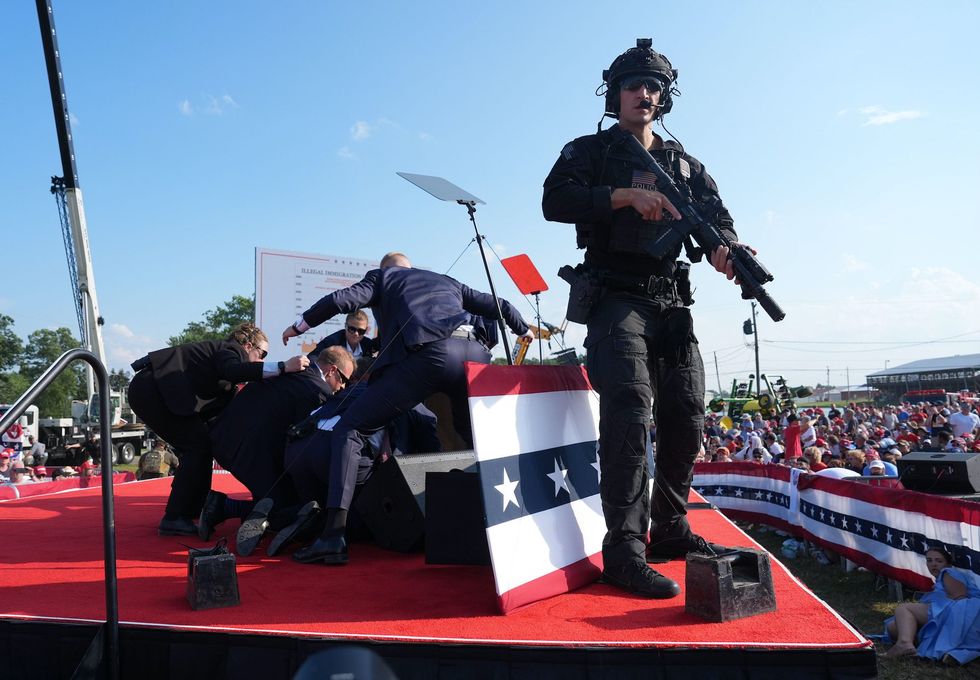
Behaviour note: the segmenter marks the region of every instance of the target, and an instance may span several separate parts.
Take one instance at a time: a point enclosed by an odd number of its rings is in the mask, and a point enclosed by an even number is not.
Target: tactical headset
[[[636,76],[646,76],[653,77],[661,83],[661,99],[656,117],[661,117],[672,109],[673,97],[681,94],[675,86],[679,71],[674,69],[666,57],[652,49],[652,38],[637,38],[636,47],[628,50],[617,57],[608,68],[602,71],[603,84],[596,90],[597,96],[605,96],[605,114],[618,119],[620,100],[620,86],[627,77]]]

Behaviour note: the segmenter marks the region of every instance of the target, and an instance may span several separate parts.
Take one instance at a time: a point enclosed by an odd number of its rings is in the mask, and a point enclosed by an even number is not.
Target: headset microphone
[[[650,109],[654,108],[654,106],[652,102],[648,100],[643,100],[638,104],[639,108]]]

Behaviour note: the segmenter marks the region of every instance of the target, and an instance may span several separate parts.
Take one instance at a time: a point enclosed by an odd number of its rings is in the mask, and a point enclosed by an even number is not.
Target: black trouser
[[[314,499],[322,507],[326,507],[332,461],[332,432],[316,429],[310,435],[291,442],[287,445],[285,456],[285,466],[295,488],[300,504]],[[358,459],[355,474],[355,487],[365,483],[370,476],[373,468],[373,459],[363,455]]]
[[[276,510],[297,504],[297,496],[291,478],[285,473],[283,465],[283,453],[284,445],[275,446],[268,442],[250,442],[236,449],[223,448],[220,441],[212,443],[212,453],[215,460],[247,488],[255,501],[268,497],[272,499]],[[281,436],[285,443],[285,432]]]
[[[165,512],[168,518],[182,517],[189,519],[198,517],[211,484],[212,466],[211,444],[207,425],[198,415],[179,416],[169,410],[155,382],[152,369],[147,368],[138,372],[131,381],[128,393],[129,402],[133,410],[155,434],[165,440],[177,453],[180,463],[175,472]]]
[[[431,394],[444,391],[452,402],[454,427],[468,445],[472,447],[472,431],[467,404],[467,387],[464,362],[490,363],[490,354],[479,342],[452,337],[424,345],[397,363],[386,366],[373,378],[365,391],[343,414],[333,430],[326,508],[349,509],[360,465],[361,451],[370,435],[386,425],[399,414],[406,412]]]
[[[677,305],[673,294],[657,299],[612,290],[604,296],[589,321],[586,342],[589,380],[600,395],[599,456],[601,477],[600,493],[607,530],[602,547],[605,566],[619,566],[631,560],[643,560],[648,528],[652,537],[689,533],[685,507],[693,473],[694,462],[700,447],[704,418],[704,370],[688,309]],[[653,499],[649,499],[646,448],[652,407],[656,409],[657,451]]]

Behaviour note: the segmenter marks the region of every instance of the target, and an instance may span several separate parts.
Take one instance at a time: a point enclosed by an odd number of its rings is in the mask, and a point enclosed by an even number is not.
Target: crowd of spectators
[[[761,464],[780,464],[827,476],[897,476],[896,463],[902,456],[915,451],[980,452],[980,417],[974,404],[964,401],[956,408],[924,403],[877,406],[850,404],[844,407],[786,409],[775,418],[764,418],[761,413],[744,414],[726,430],[723,414],[710,414],[706,417],[704,446],[698,462],[722,462],[743,461]]]
[[[48,456],[44,455],[36,457],[29,452],[25,455],[18,456],[14,450],[10,448],[0,449],[0,486],[12,484],[29,484],[39,482],[52,481],[59,478],[76,476],[89,477],[99,474],[99,468],[93,461],[91,457],[86,457],[77,467],[65,466],[50,468],[44,464]]]
[[[748,461],[757,464],[781,464],[819,475],[836,477],[877,476],[899,478],[897,460],[915,451],[980,452],[980,416],[975,405],[963,400],[957,406],[907,402],[895,405],[877,406],[850,404],[846,407],[786,409],[776,418],[765,419],[759,413],[741,415],[731,427],[722,426],[723,415],[709,415],[706,420],[705,438],[700,460],[704,462]],[[930,573],[937,579],[935,589],[917,602],[903,602],[896,607],[895,616],[887,621],[885,642],[894,645],[884,657],[915,655],[953,665],[967,664],[980,656],[980,576],[970,570],[954,568],[952,556],[941,546],[930,546],[925,555]],[[835,551],[776,530],[776,534],[787,537],[780,548],[783,556],[793,560],[801,549],[824,566],[843,560]]]

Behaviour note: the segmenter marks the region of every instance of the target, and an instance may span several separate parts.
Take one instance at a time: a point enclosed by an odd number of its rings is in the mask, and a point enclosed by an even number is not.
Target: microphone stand
[[[466,206],[469,217],[473,225],[479,249],[489,284],[491,293],[495,303],[498,317],[497,321],[501,335],[501,343],[504,349],[508,365],[514,365],[512,356],[509,344],[507,340],[507,330],[504,322],[499,298],[496,293],[494,284],[487,260],[483,243],[484,237],[480,234],[475,217],[476,208],[474,201],[458,200],[457,203]]]
[[[542,329],[542,319],[540,311],[540,291],[535,291],[533,294],[535,298],[536,317],[538,329]],[[543,353],[542,340],[540,337],[535,339],[537,339],[539,346],[539,365],[543,365]],[[549,350],[550,348],[550,339],[549,341]]]

